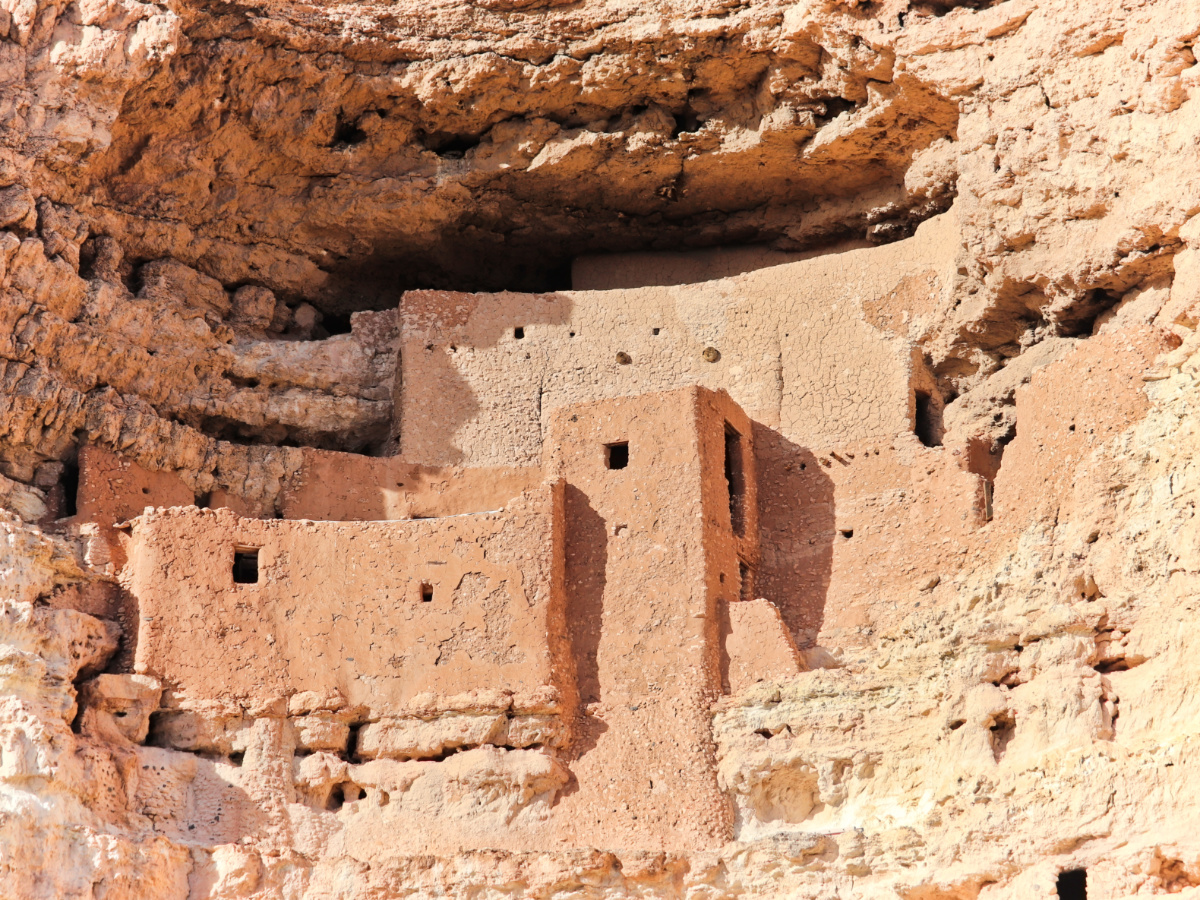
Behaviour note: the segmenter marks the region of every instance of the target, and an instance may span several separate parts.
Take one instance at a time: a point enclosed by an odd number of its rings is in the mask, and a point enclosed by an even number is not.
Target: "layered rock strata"
[[[1196,744],[1195,361],[1200,322],[1197,14],[1186,0],[1085,6],[1058,0],[601,4],[485,0],[431,6],[0,1],[0,894],[17,898],[203,898],[457,896],[1004,898],[1188,894],[1200,886]],[[694,490],[638,475],[640,445],[619,410],[698,385],[744,410],[723,420],[752,455],[742,470],[706,458]],[[277,538],[343,601],[325,620],[278,599],[237,591],[253,553],[266,589],[285,567],[268,553]],[[437,577],[399,562],[396,534],[458,567],[444,624]],[[503,684],[478,681],[527,637],[545,665],[511,663]],[[402,673],[427,669],[428,689],[375,709]],[[662,524],[699,513],[709,529],[694,547]],[[656,461],[685,446],[686,428],[660,425]],[[541,487],[562,493],[559,514],[522,507]],[[187,533],[146,556],[137,542],[174,526]],[[180,564],[207,540],[216,563]],[[334,666],[313,654],[354,645]]]

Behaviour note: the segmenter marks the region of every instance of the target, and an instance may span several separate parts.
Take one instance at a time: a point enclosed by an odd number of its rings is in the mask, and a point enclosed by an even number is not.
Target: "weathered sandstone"
[[[455,0],[428,5],[0,0],[0,896],[34,900],[266,900],[417,897],[783,897],[930,900],[1200,896],[1200,521],[1197,516],[1200,360],[1200,11],[1191,0],[829,0],[663,3]]]

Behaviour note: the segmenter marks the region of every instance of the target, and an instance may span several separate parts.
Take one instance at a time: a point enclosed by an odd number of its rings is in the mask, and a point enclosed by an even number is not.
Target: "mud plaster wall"
[[[562,531],[561,490],[549,485],[517,498],[503,513],[392,523],[312,523],[240,519],[228,513],[181,508],[152,513],[137,521],[128,586],[138,604],[140,620],[135,670],[163,680],[177,703],[220,699],[262,709],[297,692],[338,693],[374,717],[402,712],[415,696],[428,692],[449,695],[481,689],[507,689],[532,704],[558,709],[558,691],[568,701],[572,694],[561,667],[562,609],[561,574]],[[234,556],[237,548],[257,548],[257,583],[234,584]]]
[[[284,519],[345,520],[385,520],[445,516],[499,509],[514,497],[540,483],[543,477],[541,467],[496,467],[424,466],[411,463],[402,457],[373,457],[305,449],[301,468],[285,487],[280,506]]]
[[[582,721],[571,765],[580,789],[563,797],[556,815],[580,845],[610,845],[615,834],[623,846],[650,849],[718,846],[731,832],[730,806],[717,787],[707,711],[721,690],[719,602],[738,598],[738,540],[732,533],[723,459],[727,421],[748,434],[748,419],[725,397],[697,388],[572,405],[551,414],[548,447],[550,471],[566,482],[568,620],[586,718]],[[628,466],[615,470],[606,466],[605,447],[615,442],[628,444]],[[744,532],[746,545],[756,542],[755,521],[750,517]]]
[[[736,613],[758,555],[753,435],[749,419],[725,394],[692,388],[565,407],[553,416],[545,450],[551,481],[490,513],[403,522],[260,521],[189,507],[148,511],[134,520],[126,579],[141,622],[135,668],[147,684],[167,687],[147,705],[151,741],[160,747],[226,757],[239,769],[261,729],[282,728],[293,749],[293,788],[318,809],[374,785],[351,806],[357,824],[397,782],[388,760],[431,760],[503,749],[511,766],[520,766],[522,747],[560,750],[543,782],[555,791],[566,778],[570,786],[552,807],[483,840],[460,826],[453,840],[464,845],[535,848],[550,837],[562,846],[610,846],[640,852],[720,846],[731,835],[731,806],[717,786],[715,750],[709,728],[711,705],[731,680],[743,686],[801,667],[777,617]],[[274,801],[261,797],[231,802],[237,822],[262,822]],[[132,687],[107,676],[105,700],[89,700],[87,724]],[[165,827],[179,829],[198,815],[194,800],[161,809]],[[255,578],[239,577],[235,553],[256,552]],[[359,490],[370,491],[378,465],[353,467]],[[206,776],[176,772],[202,798]],[[619,467],[609,454],[614,444],[628,451]],[[763,646],[773,652],[769,674],[758,657]],[[319,454],[320,463],[337,463],[339,455]],[[638,765],[642,776],[616,778]],[[330,786],[341,769],[350,780]],[[180,756],[162,757],[177,770]]]
[[[829,643],[858,642],[870,624],[882,572],[899,570],[906,581],[928,580],[983,520],[983,484],[960,451],[924,447],[914,434],[916,389],[937,393],[915,342],[944,315],[942,298],[951,289],[960,241],[956,218],[951,213],[923,223],[913,238],[875,249],[856,249],[697,284],[541,295],[410,292],[401,300],[400,331],[403,388],[396,397],[403,457],[430,464],[517,465],[539,461],[546,419],[555,409],[581,399],[626,396],[693,383],[727,390],[753,420],[762,541],[754,592],[775,602],[800,645],[811,646],[825,628]],[[620,258],[613,263],[618,274],[629,264]]]
[[[772,267],[717,281],[683,286],[536,295],[455,295],[443,292],[408,292],[401,301],[402,389],[397,397],[402,455],[413,461],[431,464],[515,465],[538,460],[545,413],[568,403],[668,389],[694,383],[726,390],[754,419],[812,450],[892,437],[911,428],[911,361],[905,340],[871,325],[863,314],[863,304],[885,296],[907,277],[921,276],[925,293],[936,295],[949,287],[958,241],[954,217],[945,215],[922,225],[914,238],[872,251],[855,251]]]

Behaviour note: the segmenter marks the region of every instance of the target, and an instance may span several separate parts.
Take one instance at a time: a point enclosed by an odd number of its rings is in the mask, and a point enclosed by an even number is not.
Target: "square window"
[[[259,550],[255,548],[236,548],[234,553],[233,572],[233,582],[239,584],[255,584],[259,582],[258,562]]]
[[[611,470],[622,469],[628,466],[629,458],[629,447],[628,442],[620,442],[606,445],[606,467]]]

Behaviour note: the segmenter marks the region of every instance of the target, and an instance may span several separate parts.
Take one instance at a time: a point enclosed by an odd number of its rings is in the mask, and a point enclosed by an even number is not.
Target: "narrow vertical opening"
[[[525,335],[525,331],[523,327],[518,326],[513,328],[513,337],[518,340],[524,339]]]
[[[628,442],[619,442],[606,445],[606,467],[611,470],[622,469],[628,466],[629,458],[629,447]]]
[[[63,494],[62,503],[63,514],[60,518],[67,518],[75,516],[78,511],[78,496],[80,476],[78,465],[69,462],[64,464],[60,482]]]
[[[745,486],[744,463],[744,454],[741,436],[730,424],[726,422],[724,438],[724,469],[728,493],[731,528],[738,537],[743,536],[745,524],[744,505]]]
[[[1014,421],[1005,434],[995,439],[985,436],[977,436],[969,439],[967,445],[967,470],[979,476],[983,479],[984,519],[991,522],[994,512],[994,494],[995,482],[1001,467],[1005,447],[1015,438],[1016,428]]]
[[[923,445],[929,447],[937,447],[942,445],[942,426],[940,405],[935,400],[931,393],[920,391],[915,391],[915,416],[914,431]]]
[[[194,503],[197,508],[206,509],[211,507],[211,492],[204,492],[194,495]]]
[[[1086,869],[1080,868],[1059,873],[1056,886],[1057,890],[1057,897],[1061,900],[1087,900],[1087,876]]]
[[[360,733],[363,723],[350,724],[348,731],[348,738],[344,757],[346,761],[353,762],[357,754]]]
[[[433,601],[434,595],[433,585],[429,583],[422,583],[420,589],[421,601],[425,603],[429,603]]]
[[[239,584],[256,584],[259,580],[259,550],[254,548],[235,548],[233,567],[233,582]]]

